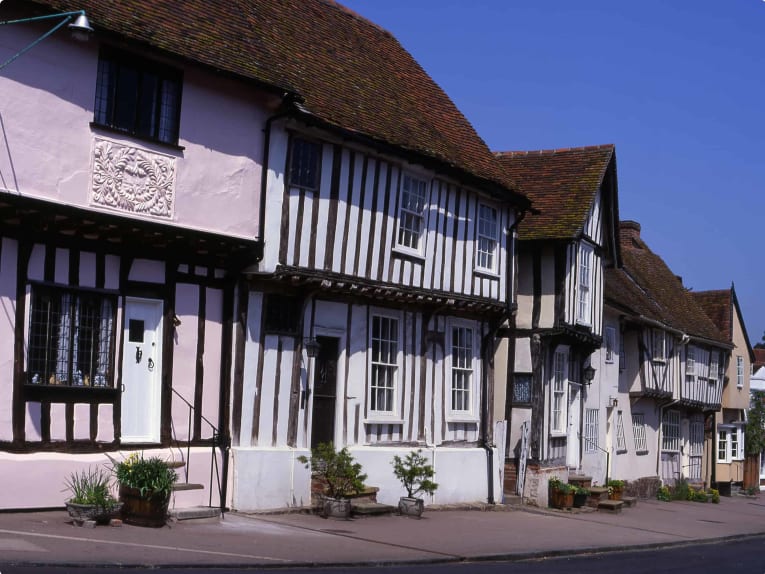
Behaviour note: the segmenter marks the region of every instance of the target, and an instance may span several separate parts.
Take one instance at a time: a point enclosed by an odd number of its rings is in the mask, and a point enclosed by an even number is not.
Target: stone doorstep
[[[584,488],[591,489],[592,477],[583,475],[579,475],[571,474],[568,478],[568,483]]]
[[[597,511],[602,511],[614,513],[621,513],[622,508],[624,505],[624,501],[610,500],[601,500],[598,504]]]
[[[397,509],[393,506],[375,502],[361,501],[352,501],[351,506],[351,514],[355,516],[375,516],[391,514]]]
[[[638,501],[637,497],[633,497],[623,496],[621,500],[624,504],[625,507],[629,508],[637,506]]]
[[[221,517],[221,509],[216,507],[207,507],[197,506],[199,507],[178,508],[170,510],[169,513],[170,519],[176,521],[194,521],[195,523],[208,522],[218,522]]]
[[[175,483],[170,490],[177,491],[203,490],[205,488],[203,484],[187,483]]]

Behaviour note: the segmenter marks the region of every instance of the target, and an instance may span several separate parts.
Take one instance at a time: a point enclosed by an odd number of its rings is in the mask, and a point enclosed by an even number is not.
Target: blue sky
[[[340,0],[343,4],[391,32],[453,100],[493,150],[546,149],[610,143],[616,144],[621,218],[640,221],[644,240],[695,291],[735,287],[753,346],[765,333],[765,266],[757,253],[763,241],[765,158],[765,0],[534,0]]]

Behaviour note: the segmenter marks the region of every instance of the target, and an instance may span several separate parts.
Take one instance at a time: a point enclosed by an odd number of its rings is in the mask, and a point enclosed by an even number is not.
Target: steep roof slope
[[[606,299],[630,310],[639,316],[653,320],[692,336],[722,343],[729,342],[696,301],[690,291],[686,289],[661,258],[649,249],[640,236],[640,225],[632,221],[622,221],[620,227],[623,270],[606,273]]]
[[[552,150],[496,152],[497,156],[510,178],[515,181],[532,201],[534,206],[540,213],[527,215],[518,231],[520,240],[548,239],[574,239],[581,231],[596,195],[602,184],[610,162],[615,159],[615,147],[611,144],[603,145]]]
[[[331,0],[130,0],[33,0],[37,4],[63,11],[84,9],[97,32],[114,34],[131,41],[255,82],[297,94],[302,100],[301,109],[328,126],[424,156],[483,183],[492,181],[496,193],[505,194],[528,207],[528,202],[503,171],[484,142],[450,99],[390,33]]]
[[[729,342],[734,343],[734,335],[733,328],[734,312],[738,315],[743,336],[747,346],[747,351],[753,363],[755,359],[755,355],[751,347],[743,316],[738,303],[735,289],[732,285],[730,289],[692,292],[693,297]]]

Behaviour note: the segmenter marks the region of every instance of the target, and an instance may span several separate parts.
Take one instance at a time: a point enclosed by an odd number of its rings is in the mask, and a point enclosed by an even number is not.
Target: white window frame
[[[622,453],[627,452],[627,447],[625,434],[624,427],[622,410],[617,412],[616,431],[616,449],[617,453]]]
[[[479,388],[478,384],[481,376],[479,355],[480,333],[476,322],[453,319],[447,322],[447,370],[448,376],[444,382],[444,386],[447,422],[477,423],[479,419],[478,403],[479,397]],[[455,366],[454,354],[455,348],[455,330],[465,330],[471,333],[471,345],[469,357],[470,361],[469,368],[464,364]],[[454,381],[457,374],[469,374],[470,378],[468,392],[467,409],[455,409],[453,402]]]
[[[585,410],[584,433],[584,453],[596,453],[599,449],[599,410],[588,408]]]
[[[488,272],[495,275],[497,271],[498,250],[500,236],[499,233],[499,210],[491,205],[479,202],[478,206],[476,228],[476,269],[480,271]],[[493,220],[484,216],[485,210],[493,215]]]
[[[741,389],[744,385],[744,361],[743,356],[737,354],[736,358],[737,380],[737,388]]]
[[[423,257],[426,242],[425,237],[427,229],[427,211],[429,199],[429,184],[427,180],[411,173],[403,173],[401,180],[401,186],[399,190],[399,206],[398,210],[395,249],[407,253]],[[420,213],[412,208],[411,201],[405,202],[405,196],[421,200],[422,204]],[[414,184],[419,189],[413,190]],[[407,243],[407,238],[411,239]]]
[[[567,428],[568,386],[568,372],[569,352],[568,347],[562,346],[557,348],[553,356],[550,405],[550,413],[551,419],[550,423],[551,433],[554,436],[566,436]]]
[[[632,417],[633,437],[636,453],[643,453],[648,452],[645,422],[645,415],[642,413],[633,413]]]
[[[679,452],[681,444],[680,412],[676,410],[665,410],[662,419],[662,451],[669,452]]]
[[[667,351],[666,332],[660,329],[652,329],[652,359],[654,362],[665,363],[667,359]]]
[[[578,252],[577,273],[577,304],[576,311],[577,323],[585,325],[591,325],[592,321],[592,293],[594,249],[588,244],[584,243],[580,243]]]
[[[695,349],[692,345],[688,345],[686,349],[686,370],[685,368],[686,375],[694,375],[694,377],[696,373],[695,364]]]
[[[614,363],[614,351],[616,340],[616,329],[612,326],[605,326],[605,335],[604,339],[605,349],[605,363]]]
[[[403,351],[401,347],[403,323],[401,315],[386,310],[374,309],[370,311],[368,330],[368,358],[369,380],[367,387],[367,417],[369,421],[394,422],[401,422],[399,408],[399,403],[401,388],[401,365]],[[374,323],[376,318],[387,321],[395,321],[395,333],[396,339],[395,362],[375,360],[373,349],[374,345]],[[373,409],[373,394],[376,388],[373,383],[375,376],[376,367],[392,370],[392,408],[389,410]]]
[[[737,424],[727,424],[725,425],[718,425],[716,436],[716,444],[717,462],[724,463],[730,463],[736,461],[744,460],[744,430],[743,425]]]

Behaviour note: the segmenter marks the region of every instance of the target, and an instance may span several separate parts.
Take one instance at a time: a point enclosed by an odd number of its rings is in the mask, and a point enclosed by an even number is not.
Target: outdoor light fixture
[[[315,358],[318,354],[320,350],[321,345],[314,337],[304,339],[304,345],[308,358]]]
[[[55,26],[22,49],[0,65],[1,70],[49,36],[67,24],[74,38],[78,40],[87,40],[93,31],[84,10],[66,12],[55,14],[4,21],[0,21],[0,26],[12,24],[23,23],[54,19],[62,19]]]
[[[595,368],[589,365],[583,369],[584,379],[586,385],[590,385],[594,378],[596,372]]]

